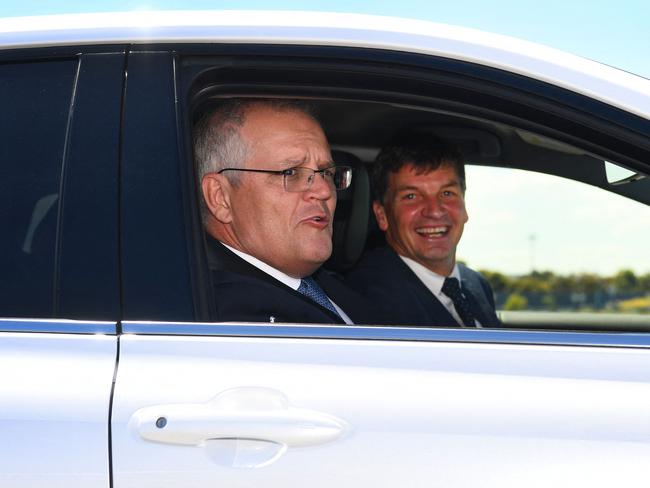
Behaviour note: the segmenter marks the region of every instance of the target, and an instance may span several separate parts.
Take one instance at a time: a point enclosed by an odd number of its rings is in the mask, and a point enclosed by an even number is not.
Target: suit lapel
[[[324,307],[261,270],[238,256],[227,248],[220,242],[207,235],[208,243],[208,261],[210,269],[217,271],[227,271],[255,278],[263,281],[270,285],[277,287],[310,305],[317,308],[332,318],[332,323],[343,323],[340,317]]]
[[[470,304],[471,309],[479,323],[484,327],[489,326],[491,322],[485,314],[482,308],[479,304],[473,291],[471,291],[467,288],[463,287],[463,290],[466,298]]]
[[[473,275],[464,266],[460,266],[461,281],[461,285],[466,297],[470,303],[471,308],[477,320],[485,327],[494,326],[494,321],[485,312],[491,308],[485,299],[484,291]]]
[[[436,326],[442,320],[442,324],[452,326],[459,326],[456,320],[442,304],[397,254],[391,248],[387,247],[386,250],[389,257],[386,261],[390,263],[396,280],[403,280],[409,284],[409,290],[420,305],[422,313],[426,315],[429,325]]]

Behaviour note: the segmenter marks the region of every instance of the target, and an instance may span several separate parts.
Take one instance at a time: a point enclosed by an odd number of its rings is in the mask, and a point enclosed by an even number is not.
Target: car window
[[[306,60],[298,56],[280,66],[269,63],[254,67],[258,60],[229,58],[225,65],[218,56],[179,55],[176,74],[180,106],[179,118],[188,168],[192,166],[191,126],[222,99],[237,96],[270,96],[307,99],[321,122],[337,161],[357,167],[351,193],[340,195],[335,216],[334,253],[324,266],[347,277],[369,251],[384,244],[383,237],[371,215],[369,198],[354,198],[360,175],[370,173],[379,150],[396,135],[408,131],[431,135],[457,146],[466,159],[497,175],[491,179],[468,175],[468,196],[469,221],[456,256],[474,270],[484,271],[496,292],[497,306],[505,326],[576,329],[575,315],[621,316],[617,309],[604,303],[603,293],[594,298],[598,308],[585,302],[593,287],[567,287],[566,280],[597,274],[603,278],[599,290],[609,293],[611,277],[632,265],[602,272],[597,268],[571,269],[558,261],[557,268],[542,267],[541,246],[552,256],[582,256],[580,244],[560,246],[546,242],[547,235],[564,242],[577,227],[559,233],[555,228],[526,230],[514,253],[522,254],[527,267],[516,270],[499,269],[499,264],[515,262],[499,245],[502,238],[515,243],[514,236],[522,231],[519,225],[493,221],[501,215],[496,210],[486,218],[477,211],[486,199],[499,199],[501,174],[511,174],[553,174],[570,179],[567,183],[625,202],[618,194],[646,203],[648,180],[614,188],[612,193],[597,188],[608,186],[603,161],[613,161],[630,168],[644,168],[645,142],[637,136],[645,125],[630,114],[576,93],[571,93],[533,79],[501,74],[477,65],[444,61],[431,71],[432,58],[404,57],[399,69],[382,71],[373,64],[341,62],[337,69],[331,69],[332,51]],[[215,321],[215,310],[224,296],[215,296],[211,281],[210,260],[198,208],[201,195],[195,188],[187,192],[192,219],[186,219],[196,251],[193,293],[197,320]],[[542,296],[513,294],[525,284],[512,285],[514,279],[533,273],[556,279],[557,297],[552,290]],[[516,196],[503,202],[524,212],[523,222],[539,220],[534,210]],[[616,220],[595,226],[590,243],[598,242],[597,232],[607,232]],[[556,191],[571,195],[571,191],[549,183],[542,204]],[[382,86],[382,94],[366,92],[357,86]],[[553,210],[559,222],[566,218],[566,205]],[[388,325],[412,325],[392,316]],[[607,262],[610,256],[605,248],[600,251],[600,261]],[[443,325],[427,317],[420,326]],[[522,317],[522,313],[543,313],[543,318]],[[584,328],[602,324],[591,316]],[[649,272],[641,267],[633,270],[636,278]],[[485,192],[479,191],[480,179],[485,179]],[[628,249],[610,252],[631,255]],[[641,218],[645,205],[638,202]],[[353,210],[361,217],[354,223]],[[282,46],[283,57],[291,50]],[[353,286],[364,292],[363,283]],[[627,215],[625,208],[616,215]],[[358,76],[353,83],[350,72]],[[538,262],[531,269],[530,260]],[[479,236],[472,234],[484,228]]]
[[[475,269],[480,269],[490,282],[495,293],[497,309],[501,310],[506,321],[524,317],[548,323],[553,315],[565,314],[564,320],[571,324],[570,314],[628,315],[633,314],[650,316],[650,266],[647,259],[647,248],[650,241],[650,229],[645,223],[650,221],[650,207],[599,188],[555,176],[527,171],[492,167],[468,166],[466,200],[470,218],[459,248],[459,258]]]
[[[56,61],[51,62],[13,63],[0,65],[0,103],[3,108],[0,118],[0,132],[2,140],[0,147],[0,224],[3,234],[0,244],[0,267],[3,271],[2,289],[0,293],[0,317],[47,317],[53,313],[53,304],[58,206],[60,202],[60,185],[64,155],[67,125],[77,63],[76,61]]]

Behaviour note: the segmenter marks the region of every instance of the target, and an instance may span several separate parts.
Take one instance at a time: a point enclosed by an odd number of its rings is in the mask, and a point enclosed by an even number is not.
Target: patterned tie
[[[448,277],[444,281],[441,291],[451,299],[457,312],[465,326],[470,327],[475,327],[475,319],[468,301],[461,291],[459,282],[456,278]]]
[[[297,291],[332,312],[343,321],[339,314],[325,293],[313,278],[309,277],[301,279],[300,285]]]

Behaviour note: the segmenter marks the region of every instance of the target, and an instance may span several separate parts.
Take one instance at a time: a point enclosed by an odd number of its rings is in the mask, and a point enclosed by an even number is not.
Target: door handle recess
[[[218,439],[242,439],[266,441],[290,447],[300,447],[316,445],[332,441],[342,436],[349,429],[346,422],[331,415],[311,410],[291,406],[286,396],[280,392],[272,389],[252,387],[245,387],[227,390],[205,403],[165,404],[141,408],[133,414],[130,424],[143,439],[154,442],[193,446],[202,446],[208,441]]]

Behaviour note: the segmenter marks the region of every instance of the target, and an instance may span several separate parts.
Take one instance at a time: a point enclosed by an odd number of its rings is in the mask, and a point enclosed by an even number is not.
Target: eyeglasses
[[[283,176],[284,189],[288,192],[304,192],[310,189],[317,173],[335,190],[342,190],[346,189],[350,186],[352,179],[352,168],[348,166],[332,166],[327,168],[316,170],[305,167],[295,167],[282,170],[249,169],[245,168],[226,168],[217,172],[218,175],[226,171],[237,171],[261,173],[266,173],[281,176]]]

